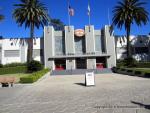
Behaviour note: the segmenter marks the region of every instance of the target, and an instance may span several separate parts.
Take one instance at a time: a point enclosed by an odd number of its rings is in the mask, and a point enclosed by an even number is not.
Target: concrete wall
[[[94,30],[94,26],[85,26],[85,35],[86,49],[86,53],[90,53],[90,54],[94,52],[95,54],[95,39]],[[95,58],[87,58],[87,69],[91,69],[96,68],[96,62]]]
[[[75,50],[74,37],[74,27],[72,26],[65,26],[65,50],[66,54],[71,54],[69,53],[74,54],[75,54]]]
[[[70,59],[66,59],[66,69],[76,69],[75,60],[74,58]]]
[[[48,27],[44,27],[44,60],[45,68],[48,68],[55,69],[54,64],[54,60],[49,60],[49,58],[55,55],[54,50],[55,50],[54,46],[55,48],[54,43],[54,28],[49,26]]]
[[[67,55],[71,54],[75,54],[75,49],[74,34],[74,27],[72,26],[65,26],[65,52]],[[73,59],[67,59],[66,62],[66,69],[75,69],[75,60]]]
[[[85,39],[86,45],[86,53],[90,53],[95,52],[95,43],[94,30],[94,26],[85,26],[85,37],[86,41]]]
[[[106,46],[106,51],[108,55],[109,55],[111,56],[107,58],[107,68],[112,68],[110,67],[116,66],[116,60],[115,47],[115,43],[114,36],[110,35],[110,27],[109,26],[105,26],[104,30],[105,32]]]
[[[96,59],[94,58],[87,58],[87,69],[96,69]]]
[[[27,42],[27,39],[11,39],[13,40],[7,39],[2,39],[1,42],[1,62],[2,64],[6,64],[10,63],[19,62],[23,63],[27,61],[27,48],[28,46],[26,42]],[[40,40],[38,37],[36,40],[36,43],[33,42],[33,50],[34,48],[33,52],[36,48],[36,50],[40,50]],[[35,59],[33,60],[37,60],[40,61],[40,54],[39,54],[33,58]],[[13,56],[14,52],[17,52],[17,55],[14,56],[14,54]],[[24,41],[24,45],[23,43]]]

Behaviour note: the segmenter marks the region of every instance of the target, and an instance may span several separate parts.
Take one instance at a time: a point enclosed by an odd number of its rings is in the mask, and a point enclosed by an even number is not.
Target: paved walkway
[[[84,75],[68,76],[49,76],[42,80],[34,84],[30,85],[31,84],[25,85],[16,85],[12,88],[0,88],[0,113],[150,113],[150,79],[147,79],[116,74],[103,74],[99,75],[96,75],[96,87],[84,87]]]

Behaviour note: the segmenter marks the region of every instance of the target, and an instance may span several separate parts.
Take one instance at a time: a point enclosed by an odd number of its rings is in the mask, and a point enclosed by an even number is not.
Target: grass
[[[22,77],[25,77],[31,74],[25,73],[18,73],[16,74],[8,74],[0,75],[0,76],[4,76],[15,77],[16,78],[16,82],[19,83],[20,81],[21,76]]]

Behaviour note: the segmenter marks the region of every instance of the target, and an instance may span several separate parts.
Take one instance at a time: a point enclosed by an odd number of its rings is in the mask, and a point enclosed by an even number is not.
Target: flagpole
[[[70,26],[69,28],[70,24],[70,18],[69,9],[70,1],[68,0],[68,30],[70,33]]]
[[[91,24],[91,17],[89,13],[89,27]]]
[[[88,12],[89,24],[89,30],[90,32],[91,20],[91,13],[90,4],[90,0],[88,0]]]
[[[108,9],[108,23],[110,27],[110,18],[109,7]]]

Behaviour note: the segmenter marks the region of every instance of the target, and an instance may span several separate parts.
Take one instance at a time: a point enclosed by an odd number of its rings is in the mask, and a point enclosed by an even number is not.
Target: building
[[[54,70],[59,70],[86,69],[108,68],[115,66],[116,66],[116,62],[115,45],[114,37],[111,34],[111,30],[109,26],[105,26],[103,29],[97,30],[94,29],[94,26],[87,26],[86,25],[84,29],[79,29],[75,30],[73,26],[65,26],[65,30],[63,31],[55,31],[53,27],[52,26],[48,26],[44,27],[44,61],[45,67],[49,67]]]
[[[27,39],[11,38],[13,39],[1,38],[0,41],[0,64],[6,64],[10,63],[19,62],[23,63],[27,61]],[[34,60],[42,61],[41,60],[42,56],[41,51],[41,40],[42,39],[38,38],[34,40],[33,43],[33,56]]]
[[[138,35],[136,36],[130,36],[131,45],[131,49],[132,57],[134,58],[138,61],[150,61],[150,35]],[[122,59],[126,58],[126,46],[127,40],[125,36],[115,36],[116,53],[117,59]]]

